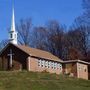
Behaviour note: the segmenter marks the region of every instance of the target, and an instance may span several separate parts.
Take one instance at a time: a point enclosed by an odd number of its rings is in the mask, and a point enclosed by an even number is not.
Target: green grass
[[[0,72],[0,90],[90,90],[90,82],[89,80],[85,80],[79,79],[71,78],[61,75],[52,74],[46,73],[37,73],[24,71],[20,72],[9,72],[4,71]]]

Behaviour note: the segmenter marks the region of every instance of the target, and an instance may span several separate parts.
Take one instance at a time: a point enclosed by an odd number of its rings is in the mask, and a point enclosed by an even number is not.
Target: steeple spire
[[[13,5],[12,14],[12,20],[11,31],[15,31],[15,18],[14,11],[14,7]]]
[[[12,18],[11,29],[9,33],[9,41],[14,44],[17,44],[17,33],[15,29],[15,18],[14,11],[14,7],[13,5],[12,12]]]

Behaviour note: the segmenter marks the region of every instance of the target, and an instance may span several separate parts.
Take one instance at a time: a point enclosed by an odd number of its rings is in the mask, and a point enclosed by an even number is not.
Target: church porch
[[[1,54],[0,57],[0,61],[1,65],[0,63],[1,70],[28,70],[27,66],[28,68],[27,63],[27,61],[28,55],[24,52],[17,48],[11,45],[6,48],[5,49]]]

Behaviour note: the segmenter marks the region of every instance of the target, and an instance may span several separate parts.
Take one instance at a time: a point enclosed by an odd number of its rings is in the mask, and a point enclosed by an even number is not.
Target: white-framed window
[[[54,62],[52,62],[51,65],[52,69],[54,69]]]
[[[41,67],[44,67],[45,65],[45,60],[41,60]]]
[[[57,67],[57,63],[54,63],[54,69],[58,68]]]
[[[62,66],[59,62],[57,65],[57,69],[58,69],[62,70]]]
[[[41,67],[41,59],[39,59],[38,62],[38,66]]]
[[[51,61],[49,61],[48,64],[48,68],[51,68]]]
[[[48,68],[48,61],[45,61],[45,67]]]
[[[13,38],[13,34],[11,32],[10,37],[11,38]]]

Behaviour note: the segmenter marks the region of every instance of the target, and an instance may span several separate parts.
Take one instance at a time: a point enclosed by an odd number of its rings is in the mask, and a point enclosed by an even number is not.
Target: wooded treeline
[[[36,48],[43,50],[49,51],[50,52],[55,55],[64,60],[76,59],[80,59],[88,61],[90,61],[90,0],[83,0],[83,4],[84,13],[80,16],[76,18],[74,22],[68,30],[65,25],[60,24],[59,22],[55,20],[51,20],[49,21],[43,26],[36,27],[32,25],[32,20],[30,19],[23,19],[17,24],[16,29],[18,32],[18,40],[19,44],[30,46]],[[1,49],[4,45],[5,46],[8,41],[6,40],[1,40],[3,41],[0,44]]]

